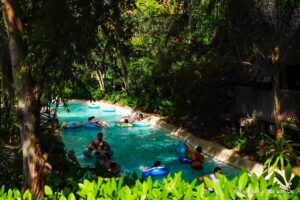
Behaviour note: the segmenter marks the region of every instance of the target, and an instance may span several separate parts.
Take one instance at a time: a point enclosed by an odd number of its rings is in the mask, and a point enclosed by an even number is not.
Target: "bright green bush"
[[[249,175],[246,171],[242,170],[239,175],[232,180],[228,180],[224,175],[217,175],[220,181],[218,182],[213,182],[209,179],[205,178],[204,183],[199,186],[196,181],[196,178],[193,182],[189,183],[181,179],[181,173],[177,173],[174,177],[169,176],[159,183],[158,181],[153,182],[151,178],[149,178],[143,182],[136,180],[135,184],[131,186],[126,185],[123,180],[123,178],[117,179],[113,178],[108,180],[100,178],[96,181],[91,181],[85,180],[81,183],[79,183],[76,191],[69,188],[65,188],[60,190],[54,191],[48,186],[45,187],[45,195],[43,199],[52,199],[56,200],[61,199],[69,200],[78,199],[122,199],[126,200],[137,199],[195,199],[259,199],[263,200],[270,199],[299,199],[300,187],[299,177],[293,177],[291,167],[288,165],[283,176],[276,173],[272,174],[267,180],[267,172],[258,177],[256,174]],[[22,195],[16,188],[5,190],[3,185],[0,192],[0,199],[34,199],[27,191]],[[280,184],[275,180],[275,176],[279,180]]]

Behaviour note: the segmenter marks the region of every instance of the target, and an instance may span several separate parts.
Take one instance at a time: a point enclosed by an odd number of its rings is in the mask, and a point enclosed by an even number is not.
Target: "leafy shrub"
[[[227,148],[232,149],[236,148],[247,154],[250,154],[256,152],[257,148],[257,144],[260,142],[261,138],[261,134],[256,134],[260,131],[258,130],[263,130],[256,124],[252,124],[254,125],[249,125],[242,127],[240,127],[238,132],[235,128],[234,130],[227,133],[224,139],[223,143]]]
[[[130,106],[134,108],[138,106],[139,100],[138,98],[133,97],[129,96],[126,92],[122,91],[117,91],[119,92],[115,92],[109,93],[105,95],[105,99],[113,102],[114,103],[118,102],[119,103],[124,106]]]
[[[175,108],[174,110],[174,106],[172,102],[168,100],[163,100],[160,102],[159,109],[159,110],[162,115],[173,116],[174,112]]]
[[[104,95],[103,90],[102,92],[100,88],[99,88],[95,89],[95,90],[91,92],[91,94],[94,100],[95,98],[97,100],[98,99],[102,99]]]
[[[108,93],[105,95],[105,99],[113,102],[114,103],[118,102],[122,99],[126,97],[127,97],[127,96],[126,92],[122,91],[119,91],[117,92]]]
[[[236,135],[229,135],[224,138],[224,143],[225,147],[229,148],[230,149],[234,149],[234,148],[239,149],[241,149],[239,150],[244,149],[245,144],[246,146],[247,140],[247,139],[243,137],[243,138],[240,137]]]
[[[283,168],[291,163],[298,165],[298,160],[297,155],[294,149],[294,146],[299,146],[299,144],[294,144],[293,141],[285,139],[284,129],[282,129],[283,131],[282,138],[278,139],[274,139],[265,134],[264,145],[264,146],[260,151],[261,158],[262,157],[266,159],[265,165],[267,169],[269,169],[274,170],[278,168],[283,169]]]
[[[75,191],[69,188],[62,188],[55,191],[49,186],[45,186],[45,195],[43,199],[66,199],[70,200],[77,199],[122,199],[126,200],[137,199],[264,199],[299,199],[300,189],[300,182],[298,176],[293,176],[290,164],[286,169],[283,175],[276,173],[269,174],[265,173],[258,177],[256,174],[249,175],[246,171],[242,170],[233,180],[229,180],[224,176],[220,174],[217,175],[219,182],[212,182],[209,178],[204,178],[204,184],[197,185],[196,179],[190,183],[181,179],[181,173],[177,173],[174,177],[168,176],[160,183],[157,181],[153,182],[150,177],[145,181],[136,180],[134,185],[126,185],[123,178],[117,179],[106,179],[100,178],[96,181],[91,181],[85,180],[79,184]],[[0,199],[33,199],[32,195],[27,191],[23,195],[15,188],[5,190],[3,185],[0,191]],[[211,190],[205,189],[210,188]]]

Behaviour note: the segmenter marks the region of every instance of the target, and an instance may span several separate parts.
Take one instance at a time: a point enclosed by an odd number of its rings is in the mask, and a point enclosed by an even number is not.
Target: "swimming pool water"
[[[74,150],[77,158],[81,166],[89,166],[94,167],[95,161],[86,158],[83,154],[83,149],[86,148],[89,143],[96,138],[97,133],[101,131],[104,133],[104,140],[108,142],[114,152],[112,159],[121,165],[122,170],[125,175],[128,175],[135,171],[140,177],[142,173],[140,168],[148,166],[149,167],[153,165],[154,161],[158,160],[169,169],[171,174],[182,171],[182,177],[187,181],[191,181],[196,178],[213,172],[214,167],[219,166],[222,168],[224,175],[230,179],[237,175],[239,170],[233,167],[222,164],[215,161],[207,155],[203,170],[194,170],[188,165],[183,164],[178,161],[178,157],[175,148],[179,141],[178,139],[163,131],[152,127],[115,127],[114,122],[120,120],[123,115],[121,113],[103,112],[99,109],[89,109],[87,105],[77,104],[69,104],[70,113],[66,112],[63,107],[59,107],[58,116],[60,122],[67,121],[87,121],[88,116],[94,116],[101,120],[105,121],[110,125],[107,128],[95,129],[80,128],[63,130],[62,135],[66,150]]]

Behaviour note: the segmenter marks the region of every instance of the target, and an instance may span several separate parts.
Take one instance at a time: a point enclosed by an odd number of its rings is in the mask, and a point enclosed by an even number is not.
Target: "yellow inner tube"
[[[124,123],[120,122],[122,123],[115,123],[116,126],[125,127],[130,127],[134,126],[130,123]]]

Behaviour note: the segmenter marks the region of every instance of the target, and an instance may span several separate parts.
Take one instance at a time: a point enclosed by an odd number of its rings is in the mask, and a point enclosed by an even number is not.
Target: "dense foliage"
[[[31,155],[23,155],[23,167],[32,161],[35,167],[39,161],[44,167],[49,153],[49,159],[55,170],[55,160],[51,154],[64,153],[62,147],[52,149],[47,146],[47,138],[54,136],[40,124],[39,109],[53,101],[64,102],[72,98],[93,100],[106,99],[146,111],[158,113],[177,119],[188,121],[190,126],[206,130],[198,132],[203,136],[205,131],[209,137],[218,132],[220,119],[223,115],[231,112],[233,96],[232,87],[239,78],[239,71],[249,67],[257,67],[254,63],[258,60],[262,60],[269,65],[274,96],[274,107],[276,131],[276,140],[271,138],[265,139],[258,129],[249,131],[254,135],[249,135],[247,130],[233,131],[227,134],[224,142],[227,147],[239,149],[249,153],[256,151],[255,147],[261,144],[260,140],[264,140],[265,150],[272,149],[271,155],[268,151],[263,153],[268,165],[284,167],[289,163],[289,159],[298,160],[292,148],[292,142],[284,138],[281,129],[280,106],[278,98],[279,79],[283,65],[299,63],[299,40],[300,26],[299,1],[295,0],[250,0],[246,2],[242,0],[213,1],[205,0],[159,0],[91,1],[64,1],[52,0],[40,2],[29,0],[14,1],[2,0],[0,20],[0,152],[0,165],[6,178],[4,183],[11,186],[13,182],[22,179],[20,172],[21,158],[21,147],[25,148],[24,140],[30,141],[35,148]],[[5,193],[2,188],[2,195],[10,195],[11,192]],[[41,179],[42,186],[47,173]],[[70,184],[74,185],[77,181],[72,180]],[[130,191],[129,187],[121,191]],[[40,157],[34,161],[30,158]],[[51,195],[46,198],[57,198]],[[23,178],[28,174],[23,172]],[[22,106],[25,101],[27,106]]]
[[[241,171],[239,175],[230,181],[223,175],[218,175],[220,182],[213,182],[209,179],[205,177],[205,183],[198,185],[196,181],[189,183],[181,179],[181,174],[179,173],[173,177],[169,176],[161,182],[155,181],[154,183],[150,177],[144,181],[136,180],[134,184],[128,185],[124,182],[123,178],[117,179],[106,179],[100,178],[96,181],[91,181],[85,180],[77,185],[75,190],[71,187],[66,187],[59,190],[53,190],[48,186],[45,187],[45,191],[46,195],[42,199],[66,199],[70,200],[77,199],[122,199],[126,200],[135,199],[260,199],[264,200],[269,199],[299,199],[300,187],[299,177],[291,177],[291,168],[286,168],[286,172],[283,176],[277,173],[276,173],[266,179],[266,173],[258,177],[256,174],[248,175],[245,171]],[[16,188],[6,190],[3,185],[0,191],[0,199],[35,199],[28,191],[22,194]],[[274,181],[275,176],[280,181],[278,182]]]

